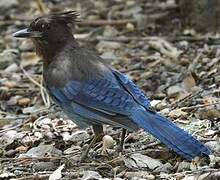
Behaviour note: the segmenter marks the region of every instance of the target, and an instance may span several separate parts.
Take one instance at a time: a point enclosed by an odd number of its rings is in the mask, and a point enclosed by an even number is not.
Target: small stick
[[[208,106],[217,105],[215,104],[220,104],[220,101],[217,101],[217,102],[206,104],[201,104],[193,106],[185,107],[179,108],[182,110],[189,110],[193,109],[200,108]]]
[[[40,12],[40,13],[44,15],[44,13],[45,15],[47,11],[45,6],[43,2],[41,1],[43,0],[35,0],[37,4],[38,9]]]
[[[184,97],[174,102],[169,106],[173,107],[170,109],[174,109],[179,105],[177,104],[182,103],[190,99],[191,99],[196,96],[202,93],[203,91],[204,90],[200,90],[194,93],[190,93]]]
[[[80,22],[77,22],[78,25],[84,26],[88,25],[91,26],[96,26],[111,25],[126,25],[128,23],[132,23],[136,24],[138,22],[134,19],[124,19],[122,20],[92,20],[94,21],[88,20],[84,20]]]
[[[200,41],[209,41],[207,40],[219,41],[220,39],[220,37],[214,36],[209,36],[206,35],[202,36],[190,36],[192,37],[187,36],[183,36],[169,37],[164,37],[166,36],[161,37],[160,38],[173,42],[182,41],[184,40],[193,42]],[[127,37],[123,36],[115,37],[111,37],[99,36],[95,39],[99,40],[112,41],[122,42],[137,41],[146,41],[155,40],[159,38],[159,37],[155,36],[135,37]]]
[[[50,103],[49,96],[46,91],[46,89],[42,86],[43,85],[39,83],[31,77],[21,65],[20,66],[21,69],[25,75],[29,80],[40,88],[41,96],[44,103],[46,107],[50,107]],[[42,84],[42,81],[41,82]]]
[[[5,129],[1,130],[0,133],[1,134],[7,131],[8,131],[18,128],[22,126],[28,122],[32,120],[31,119],[30,117],[29,119],[23,122],[22,123],[12,127]],[[1,157],[0,159],[1,161]]]

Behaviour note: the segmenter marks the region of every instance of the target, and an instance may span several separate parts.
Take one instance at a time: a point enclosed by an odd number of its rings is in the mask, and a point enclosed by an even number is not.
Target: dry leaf
[[[180,51],[170,43],[167,41],[163,39],[159,38],[155,38],[154,40],[148,41],[148,44],[153,48],[157,50],[161,53],[173,59],[177,59],[181,53],[181,51]]]
[[[175,109],[171,111],[170,111],[168,115],[169,117],[174,118],[186,117],[188,114],[187,112],[182,111],[182,109]]]
[[[33,157],[31,158],[38,157],[44,157],[45,155],[50,156],[48,155],[53,156],[60,156],[62,153],[63,152],[58,149],[54,147],[52,146],[54,145],[39,145],[39,146],[31,148],[29,151],[24,154],[21,154],[20,157]]]
[[[152,170],[158,167],[163,165],[159,160],[151,158],[151,157],[144,155],[143,155],[139,153],[134,153],[136,154],[133,154],[129,157],[124,160],[126,166],[129,168],[137,167],[142,168],[147,167]]]
[[[83,174],[84,174],[82,178],[80,179],[83,180],[100,180],[102,177],[98,172],[94,171],[84,171]]]
[[[65,165],[64,163],[63,165],[62,165],[55,170],[49,177],[49,180],[57,180],[61,178],[62,176],[61,171],[64,169]]]
[[[183,79],[183,83],[182,83],[185,90],[189,92],[193,90],[192,89],[196,86],[196,82],[194,78],[191,73],[188,73],[184,80]]]

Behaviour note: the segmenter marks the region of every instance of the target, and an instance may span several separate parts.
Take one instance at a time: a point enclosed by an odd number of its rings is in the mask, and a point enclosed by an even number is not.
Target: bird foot
[[[94,144],[96,141],[100,139],[100,137],[104,136],[102,134],[100,135],[95,135],[89,145],[84,145],[82,149],[82,153],[80,158],[80,162],[84,162],[88,157],[89,152],[91,148]]]
[[[124,147],[123,149],[123,145],[119,144],[117,147],[117,149],[116,149],[118,153],[123,153]]]
[[[88,146],[87,144],[82,147],[82,152],[80,157],[79,158],[79,162],[81,163],[82,162],[86,162],[84,161],[88,158],[89,148],[90,150],[89,144]]]

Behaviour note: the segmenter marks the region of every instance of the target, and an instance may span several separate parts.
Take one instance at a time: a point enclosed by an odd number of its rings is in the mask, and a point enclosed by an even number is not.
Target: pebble
[[[155,169],[154,172],[158,172],[158,173],[162,172],[166,173],[170,173],[173,167],[170,163],[166,163],[161,166]]]
[[[215,152],[220,152],[220,142],[218,141],[210,141],[206,143],[205,144],[205,145]]]
[[[28,98],[20,98],[22,99],[18,99],[17,104],[21,106],[25,106],[30,104],[31,102],[32,101]]]
[[[185,171],[190,170],[190,163],[185,161],[183,161],[179,163],[177,170],[177,172],[181,172]]]
[[[189,47],[189,42],[184,40],[185,41],[180,41],[179,43],[180,47],[184,49],[188,49]]]
[[[56,169],[56,167],[54,163],[52,162],[36,162],[38,163],[34,163],[32,169],[33,167],[33,170],[38,172],[39,171],[47,171],[45,170],[49,171],[52,171]]]
[[[161,103],[161,100],[153,100],[150,102],[151,106],[155,108],[157,105]]]
[[[6,67],[4,71],[7,73],[16,72],[18,69],[18,65],[16,63],[12,63],[14,64],[10,64],[7,68]]]
[[[89,180],[94,179],[92,180],[97,180],[103,177],[97,172],[95,171],[84,171],[83,174],[83,178],[82,176],[81,180]]]
[[[115,141],[114,141],[112,137],[108,135],[105,135],[102,140],[103,140],[103,148],[112,149],[114,146]]]
[[[9,149],[11,150],[5,151],[5,154],[3,154],[7,157],[14,157],[17,152],[17,150],[13,149]]]
[[[5,12],[9,9],[13,7],[19,6],[17,5],[19,4],[17,0],[0,0],[0,13],[4,13]]]
[[[10,89],[11,88],[13,88],[17,86],[17,83],[14,81],[8,81],[3,84]]]
[[[130,23],[128,23],[126,24],[126,28],[129,32],[133,32],[135,29],[135,28],[134,24]]]
[[[1,54],[0,52],[0,69],[4,69],[10,65],[10,64],[14,63],[14,61],[18,59],[18,51],[14,49],[8,49],[4,50]]]
[[[160,111],[160,112],[165,115],[168,115],[170,111],[170,109],[169,108],[165,108]]]
[[[42,159],[42,157],[50,155],[51,156],[56,156],[60,157],[58,156],[62,155],[62,151],[56,148],[52,145],[40,145],[36,147],[34,147],[29,150],[24,154],[22,154],[18,157],[30,157],[34,158],[34,157],[38,158],[36,157],[41,157]]]
[[[11,98],[7,101],[7,105],[15,105],[19,102],[17,101],[22,97],[19,95],[14,96],[10,97]]]
[[[69,139],[70,141],[79,143],[83,141],[84,141],[84,140],[89,138],[89,133],[88,135],[87,131],[83,130],[78,130],[80,131],[77,131],[71,134],[71,137]]]
[[[102,58],[106,60],[117,60],[118,58],[115,54],[114,52],[108,51],[109,52],[105,52],[101,55],[101,59]]]
[[[104,51],[104,49],[119,49],[121,46],[121,44],[117,42],[104,41],[100,41],[96,46],[96,49],[99,51]]]
[[[180,86],[176,85],[172,86],[171,86],[167,89],[167,93],[169,97],[174,97],[178,95],[182,92],[183,92],[182,88]]]
[[[102,140],[103,141],[102,152],[101,154],[103,155],[107,155],[108,154],[107,151],[108,153],[107,149],[113,149],[115,143],[114,139],[110,136],[109,135],[105,135]]]
[[[117,36],[118,35],[118,31],[113,27],[111,26],[107,26],[104,28],[103,35],[105,37],[110,37]]]

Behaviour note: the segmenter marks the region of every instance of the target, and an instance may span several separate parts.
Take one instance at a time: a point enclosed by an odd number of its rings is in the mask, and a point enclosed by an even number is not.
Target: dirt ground
[[[0,146],[0,179],[16,179],[20,180],[47,179],[53,180],[60,179],[81,179],[85,180],[94,179],[129,179],[133,180],[146,179],[170,179],[198,180],[220,179],[220,141],[219,137],[220,127],[220,41],[219,34],[202,34],[191,28],[182,28],[181,23],[181,18],[178,7],[173,0],[99,0],[95,1],[89,0],[74,1],[48,0],[43,1],[37,0],[30,1],[20,0],[0,0],[0,7]],[[149,134],[141,130],[127,134],[123,153],[117,153],[117,144],[119,143],[121,130],[116,128],[105,126],[106,137],[93,147],[86,162],[81,163],[77,162],[82,152],[88,145],[93,135],[90,129],[80,129],[69,119],[63,113],[50,99],[42,84],[42,59],[36,56],[32,42],[28,40],[12,38],[12,34],[18,30],[28,26],[31,20],[45,13],[64,10],[74,10],[79,12],[81,21],[75,24],[72,29],[81,46],[85,47],[97,52],[103,59],[120,71],[125,73],[144,90],[145,94],[151,99],[153,107],[196,137],[211,149],[214,153],[209,157],[197,158],[191,162],[183,159],[158,141]]]

